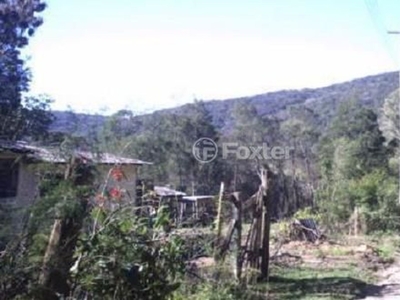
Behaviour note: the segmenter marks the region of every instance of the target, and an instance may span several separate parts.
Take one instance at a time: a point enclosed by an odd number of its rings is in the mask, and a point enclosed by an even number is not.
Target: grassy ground
[[[187,281],[178,299],[208,299],[212,300],[227,299],[310,299],[359,299],[367,295],[378,294],[381,287],[375,284],[381,279],[379,274],[397,260],[400,238],[393,235],[387,236],[378,236],[339,237],[334,241],[317,244],[295,241],[284,243],[278,242],[277,238],[271,246],[271,252],[272,256],[269,282],[260,282],[254,285],[237,289],[234,285],[233,275],[228,272],[216,282],[211,275],[215,267],[211,258],[203,265],[204,271],[199,273],[207,280],[199,280],[195,282]],[[225,270],[231,270],[228,258],[224,266]]]
[[[182,297],[182,299],[202,299],[216,300],[239,299],[281,299],[285,300],[296,299],[356,299],[361,297],[366,289],[378,289],[378,287],[370,283],[374,280],[373,275],[369,272],[354,266],[339,268],[321,268],[301,266],[291,267],[280,267],[273,265],[271,269],[271,276],[269,282],[260,282],[256,284],[242,289],[236,290],[232,287],[233,280],[226,277],[220,281],[213,287],[213,284],[200,284],[194,289],[192,294],[186,293],[186,297]]]
[[[268,283],[266,289],[271,298],[278,299],[352,299],[362,295],[364,290],[371,284],[373,277],[371,273],[355,266],[351,266],[338,268],[321,268],[300,266],[292,268],[280,268],[272,267],[271,274],[270,283]]]

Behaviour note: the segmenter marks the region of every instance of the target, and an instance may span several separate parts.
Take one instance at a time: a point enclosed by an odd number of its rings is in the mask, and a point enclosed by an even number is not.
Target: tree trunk
[[[82,227],[83,221],[83,216],[79,217],[71,217],[57,218],[54,222],[46,251],[44,256],[41,274],[39,277],[39,282],[47,293],[50,291],[58,293],[67,296],[70,288],[68,283],[69,271],[73,264],[73,254],[79,233]],[[70,164],[68,164],[65,173],[65,180],[72,180],[75,186],[86,184],[91,180],[89,176],[84,176],[78,180],[77,178],[73,178],[74,169],[76,168],[75,159],[72,159]],[[75,201],[79,201],[83,212],[85,212],[87,203],[86,199],[75,199]]]
[[[44,257],[43,261],[42,272],[39,277],[39,284],[40,284],[44,286],[48,286],[49,284],[51,269],[51,261],[56,255],[58,246],[60,241],[61,235],[62,220],[60,219],[56,219],[53,225],[52,231],[50,236]]]

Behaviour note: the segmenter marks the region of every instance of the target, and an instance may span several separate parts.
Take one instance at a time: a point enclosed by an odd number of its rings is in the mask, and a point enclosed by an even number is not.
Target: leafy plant
[[[75,255],[77,259],[77,266],[73,271],[74,285],[80,290],[91,295],[96,299],[167,299],[170,294],[179,287],[179,277],[184,271],[185,266],[181,251],[183,242],[179,237],[166,234],[164,227],[169,221],[167,212],[162,206],[158,211],[152,227],[150,227],[146,218],[136,216],[133,207],[126,206],[115,211],[107,211],[99,207],[95,208],[92,212],[92,221],[95,225],[95,231],[83,234],[79,240],[79,245]]]

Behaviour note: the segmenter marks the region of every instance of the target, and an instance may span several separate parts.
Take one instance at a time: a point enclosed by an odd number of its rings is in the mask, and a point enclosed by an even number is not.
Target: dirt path
[[[392,300],[396,300],[394,299],[400,300],[400,260],[398,257],[395,262],[388,268],[381,272],[380,277],[383,279],[378,283],[379,289],[375,290],[366,291],[367,297],[362,299],[368,300],[381,299]]]

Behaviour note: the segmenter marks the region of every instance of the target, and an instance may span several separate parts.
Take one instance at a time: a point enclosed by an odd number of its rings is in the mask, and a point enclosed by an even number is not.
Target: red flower
[[[114,199],[116,200],[120,200],[122,197],[122,191],[119,189],[115,188],[111,188],[109,192],[110,196]]]
[[[123,179],[124,175],[122,169],[119,167],[114,167],[111,171],[111,176],[115,179],[113,180],[120,181]]]

